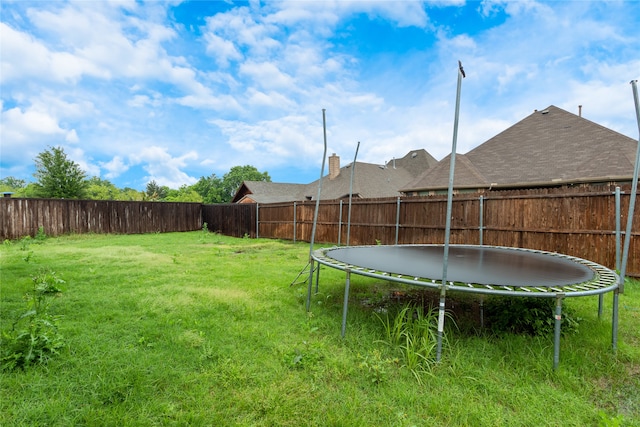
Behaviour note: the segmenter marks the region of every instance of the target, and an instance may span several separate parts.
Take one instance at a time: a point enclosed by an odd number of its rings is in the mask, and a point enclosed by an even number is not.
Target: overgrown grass
[[[428,369],[411,369],[396,347],[384,344],[387,331],[370,300],[387,300],[389,312],[402,310],[402,306],[394,305],[389,284],[352,275],[352,290],[346,338],[339,338],[345,273],[322,268],[319,294],[314,296],[310,313],[305,310],[306,284],[289,285],[308,262],[308,245],[259,239],[237,239],[201,232],[126,236],[82,235],[4,243],[1,250],[1,329],[8,330],[25,309],[24,295],[32,288],[34,275],[52,270],[65,285],[47,305],[49,315],[54,316],[65,345],[45,363],[1,372],[0,425],[14,426],[144,426],[167,425],[217,426],[386,425],[553,426],[640,425],[640,282],[629,282],[620,298],[620,328],[617,354],[611,352],[611,295],[607,295],[604,317],[597,319],[597,297],[570,299],[565,302],[582,321],[576,332],[562,337],[560,368],[552,371],[553,337],[509,334],[470,333],[449,327],[441,363],[433,363],[425,351]]]

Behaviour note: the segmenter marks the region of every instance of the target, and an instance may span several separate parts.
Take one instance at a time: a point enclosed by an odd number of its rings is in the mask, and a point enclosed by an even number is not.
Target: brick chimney
[[[340,172],[340,158],[334,152],[329,158],[329,179],[332,180],[338,176]]]

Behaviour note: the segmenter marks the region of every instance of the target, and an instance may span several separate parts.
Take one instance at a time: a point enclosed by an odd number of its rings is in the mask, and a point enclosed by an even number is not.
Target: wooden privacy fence
[[[451,244],[480,244],[518,247],[559,252],[587,259],[612,268],[617,268],[616,247],[624,239],[629,201],[630,184],[617,194],[613,187],[509,191],[455,195],[452,206]],[[209,230],[236,237],[250,236],[310,242],[316,203],[312,201],[268,204],[230,204],[204,205],[193,203],[143,202],[0,198],[0,238],[15,239],[28,235],[35,235],[41,226],[48,236],[70,233],[107,233],[126,234],[199,230],[206,221]],[[349,218],[348,201],[334,200],[320,202],[315,242],[349,245],[440,243],[444,241],[446,213],[446,196],[376,199],[353,199]],[[627,274],[640,277],[640,205],[635,212],[630,244]],[[622,232],[621,237],[616,238],[617,218]]]
[[[207,228],[213,232],[218,232],[222,234],[237,237],[241,237],[248,236],[253,238],[256,237],[256,231],[257,227],[256,218],[257,209],[255,204],[216,204],[214,205],[203,205],[202,210],[202,221],[207,224]]]
[[[15,239],[28,235],[34,236],[41,226],[47,235],[56,236],[69,233],[99,233],[132,234],[155,232],[188,231],[196,230],[202,228],[202,205],[197,203],[176,203],[154,202],[45,199],[32,199],[0,198],[0,234],[3,239]]]
[[[455,244],[479,244],[528,248],[562,253],[587,259],[612,268],[617,268],[616,243],[623,242],[627,218],[630,188],[623,188],[617,196],[614,188],[595,187],[599,190],[580,188],[574,189],[494,192],[483,195],[456,195],[453,200],[450,243]],[[319,206],[315,241],[319,243],[348,244],[353,245],[443,243],[445,234],[446,196],[382,199],[353,199],[351,208],[350,229],[348,229],[349,215],[348,201],[322,201]],[[296,202],[292,203],[260,204],[258,210],[258,237],[310,241],[316,202]],[[630,243],[627,273],[632,276],[640,276],[640,207],[635,210],[633,231]],[[619,216],[621,234],[616,238],[616,216]]]

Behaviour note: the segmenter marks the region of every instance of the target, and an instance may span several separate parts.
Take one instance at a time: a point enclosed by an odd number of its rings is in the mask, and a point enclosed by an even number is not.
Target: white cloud
[[[255,107],[268,107],[277,110],[288,110],[295,107],[295,103],[285,95],[278,92],[270,91],[266,93],[251,87],[247,93],[249,105]]]
[[[100,167],[92,163],[87,157],[86,151],[81,148],[77,147],[63,147],[69,159],[73,161],[79,165],[81,169],[85,171],[89,177],[94,176],[100,176]]]
[[[189,163],[198,159],[198,154],[194,151],[189,151],[179,157],[174,157],[168,153],[166,148],[155,146],[150,146],[143,149],[137,153],[130,155],[129,160],[132,165],[141,164],[149,175],[145,178],[147,182],[154,180],[160,185],[167,186],[171,188],[178,188],[183,184],[192,185],[198,180],[182,170],[189,166]]]
[[[282,89],[291,88],[294,83],[294,79],[289,75],[278,68],[276,64],[269,62],[265,62],[259,63],[250,61],[243,64],[240,69],[241,73],[251,78],[251,79],[255,84],[268,89]]]
[[[65,141],[72,143],[76,143],[79,142],[79,138],[75,129],[71,129],[73,130],[68,131],[65,136]]]
[[[318,122],[312,121],[307,116],[289,115],[278,119],[251,123],[223,120],[213,120],[212,123],[219,127],[225,136],[232,151],[225,151],[225,155],[220,157],[218,162],[231,166],[242,164],[252,164],[260,169],[270,166],[282,166],[292,161],[303,162],[308,162],[316,156],[318,146],[314,143],[318,138],[312,138],[311,135],[321,136],[321,126],[318,130]]]
[[[212,33],[207,33],[204,37],[207,42],[206,52],[215,58],[216,61],[221,68],[227,68],[230,61],[240,61],[243,57],[232,41],[223,39],[222,37]]]
[[[65,129],[61,127],[57,118],[45,110],[32,107],[24,110],[18,107],[3,110],[1,116],[2,126],[0,132],[0,139],[2,143],[2,155],[5,160],[11,159],[13,160],[33,157],[37,151],[45,148],[47,144],[56,145],[62,140],[76,144],[79,140],[75,129]]]
[[[75,82],[84,74],[106,78],[107,73],[85,59],[66,52],[52,52],[40,42],[30,35],[16,30],[5,24],[0,22],[2,58],[1,63],[1,79],[2,83],[27,80],[34,77],[38,80],[65,82]]]
[[[99,164],[101,168],[107,170],[105,176],[107,179],[111,179],[116,178],[129,169],[128,165],[124,163],[123,159],[119,156],[115,156],[108,162],[100,162]]]

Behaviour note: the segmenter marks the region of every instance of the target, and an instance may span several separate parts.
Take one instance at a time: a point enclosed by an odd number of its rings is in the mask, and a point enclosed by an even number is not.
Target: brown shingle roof
[[[405,169],[396,167],[395,169],[389,165],[386,166],[360,162],[356,162],[353,183],[353,195],[363,198],[372,198],[400,196],[398,189],[407,184],[412,178],[411,174]],[[326,177],[323,178],[321,199],[337,199],[349,196],[349,192],[351,183],[351,173],[352,163],[340,169],[340,174],[331,180]],[[308,185],[313,188],[317,188],[318,180]]]
[[[525,186],[558,185],[564,183],[593,182],[632,177],[637,142],[626,136],[554,106],[550,106],[544,110],[537,111],[469,152],[464,157],[479,176],[475,184],[469,181],[471,169],[467,164],[467,172],[458,169],[458,154],[456,158],[456,174],[454,185],[458,185],[458,174],[462,174],[459,186],[485,188],[491,186]],[[406,192],[442,189],[448,184],[448,158],[440,162],[447,164],[428,171],[402,190]]]
[[[421,172],[438,163],[435,159],[423,149],[411,151],[403,158],[388,162],[384,165],[356,162],[353,184],[353,196],[363,198],[376,198],[400,196],[399,188],[405,186]],[[318,180],[308,184],[287,184],[257,181],[245,181],[236,193],[232,201],[234,203],[250,202],[265,203],[273,203],[316,199],[318,188]],[[321,199],[336,199],[348,197],[351,184],[351,163],[339,169],[340,173],[333,179],[329,179],[329,175],[323,176]]]
[[[304,196],[299,195],[304,192],[307,184],[299,184],[279,183],[259,181],[244,181],[231,203],[255,202],[260,203],[274,203],[288,201],[304,200]]]

